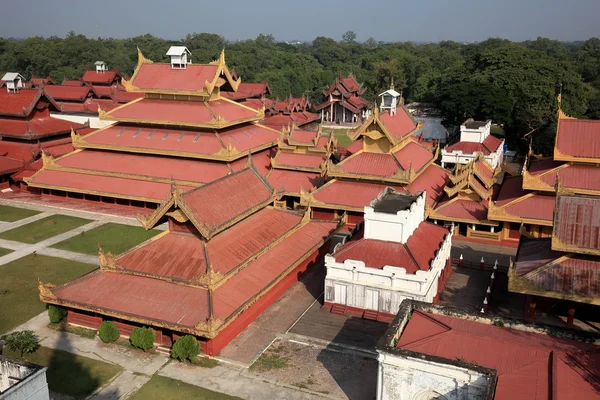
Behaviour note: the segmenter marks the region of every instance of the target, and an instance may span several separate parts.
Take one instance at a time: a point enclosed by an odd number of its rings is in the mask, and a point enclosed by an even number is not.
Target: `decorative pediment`
[[[104,252],[100,245],[99,246],[99,255],[100,269],[103,270],[116,270],[120,268],[117,264],[116,260],[116,256],[114,255],[110,252]]]
[[[46,299],[55,299],[57,298],[52,291],[52,289],[56,287],[55,285],[42,283],[42,281],[38,279],[38,287],[40,298],[43,302],[45,298]]]

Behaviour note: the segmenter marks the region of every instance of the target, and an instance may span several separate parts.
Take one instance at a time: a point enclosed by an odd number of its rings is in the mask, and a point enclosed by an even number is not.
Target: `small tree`
[[[48,304],[48,315],[50,322],[54,323],[58,323],[59,322],[64,318],[65,318],[67,314],[67,310],[65,308],[58,306],[50,304],[49,306]]]
[[[101,340],[105,343],[111,343],[117,340],[120,336],[120,332],[119,330],[112,321],[103,321],[99,329],[99,336]]]
[[[355,32],[350,30],[350,31],[345,32],[342,36],[342,42],[345,43],[349,44],[356,43],[356,38],[357,36]]]
[[[191,361],[196,358],[199,353],[199,344],[195,337],[190,335],[178,338],[172,348],[171,357],[179,360],[180,361],[190,360]]]
[[[22,359],[24,354],[30,354],[35,352],[40,348],[39,339],[32,330],[25,330],[12,333],[4,337],[5,346],[12,351],[16,351],[20,352],[20,356]]]
[[[147,351],[148,349],[152,348],[155,340],[155,335],[151,328],[139,328],[135,327],[130,336],[130,342],[134,347],[142,349],[143,351]]]

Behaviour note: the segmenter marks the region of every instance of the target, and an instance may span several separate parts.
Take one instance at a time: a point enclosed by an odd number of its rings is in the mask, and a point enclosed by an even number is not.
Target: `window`
[[[347,288],[347,287],[348,286],[335,283],[334,286],[334,302],[340,304],[346,304]]]

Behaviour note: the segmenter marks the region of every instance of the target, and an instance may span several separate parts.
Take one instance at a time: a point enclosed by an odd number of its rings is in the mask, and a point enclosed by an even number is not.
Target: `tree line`
[[[505,128],[507,142],[514,148],[522,148],[527,144],[521,138],[531,132],[535,151],[549,154],[553,146],[558,93],[562,93],[562,110],[575,117],[600,119],[600,39],[594,38],[585,41],[564,43],[544,38],[518,43],[496,38],[473,44],[464,44],[448,41],[432,44],[417,44],[408,42],[384,43],[371,38],[363,43],[357,43],[352,31],[345,33],[341,41],[319,36],[310,43],[292,45],[276,41],[272,35],[260,35],[255,39],[230,43],[218,34],[193,33],[178,41],[161,39],[148,34],[128,39],[90,38],[70,32],[66,37],[32,37],[22,40],[0,38],[0,71],[20,72],[28,79],[31,75],[50,76],[59,82],[64,78],[76,79],[98,59],[107,62],[109,68],[117,68],[126,74],[132,73],[137,61],[137,47],[141,49],[146,57],[155,61],[168,61],[165,52],[172,45],[185,45],[192,53],[194,63],[206,63],[217,58],[221,49],[225,48],[228,65],[246,82],[268,81],[275,97],[299,96],[305,94],[315,104],[322,102],[322,91],[334,80],[338,73],[353,74],[364,86],[366,99],[374,101],[378,93],[389,88],[392,79],[407,101],[434,103],[440,109],[446,126],[455,126],[468,117],[479,119],[491,119]]]

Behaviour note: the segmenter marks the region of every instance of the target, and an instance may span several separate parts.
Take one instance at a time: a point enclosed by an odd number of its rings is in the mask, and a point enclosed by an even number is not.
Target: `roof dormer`
[[[105,62],[103,61],[97,61],[94,63],[95,69],[96,67],[96,72],[101,73],[103,73],[107,71],[107,66]]]
[[[24,78],[21,74],[17,73],[8,72],[3,76],[1,80],[4,85],[6,85],[7,91],[10,92],[12,91],[16,93],[23,87]]]
[[[171,61],[171,69],[186,69],[187,65],[192,63],[191,56],[191,52],[184,46],[171,46],[166,54],[166,55],[170,57]]]

